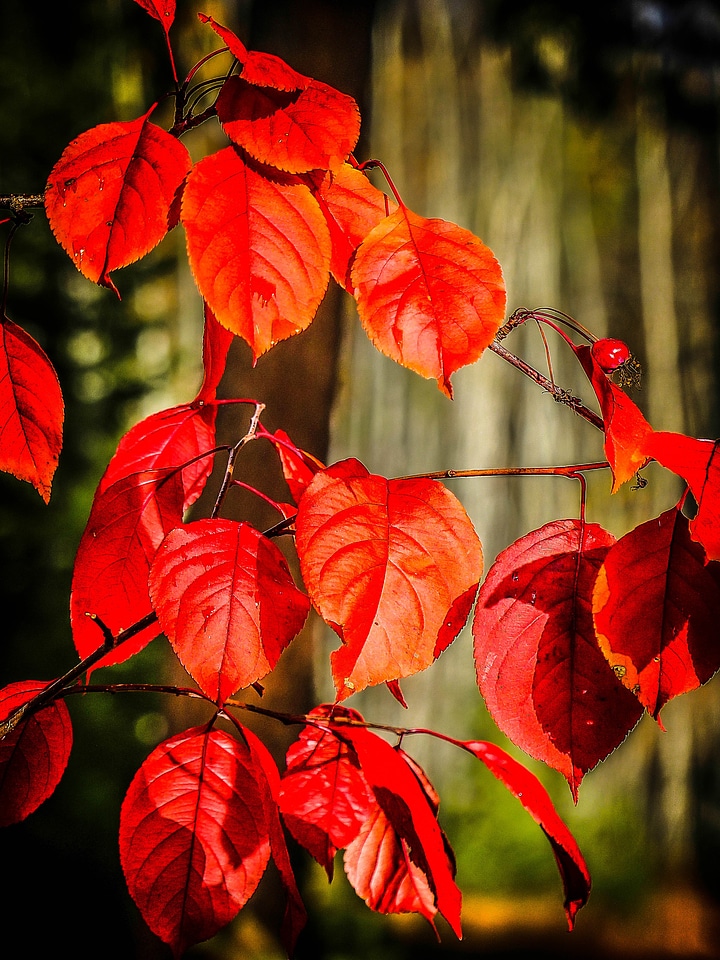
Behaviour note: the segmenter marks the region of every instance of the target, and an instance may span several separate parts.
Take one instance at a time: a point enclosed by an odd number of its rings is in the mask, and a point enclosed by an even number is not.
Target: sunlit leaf
[[[174,21],[176,6],[175,0],[136,0],[136,2],[154,18],[161,22],[165,31],[168,31]]]
[[[638,721],[643,708],[611,671],[597,643],[591,609],[592,591],[599,568],[614,541],[611,535],[596,525],[573,519],[554,521],[520,538],[499,555],[479,590],[473,625],[475,662],[479,689],[496,724],[521,749],[564,774],[575,800],[584,774],[615,750]]]
[[[301,629],[310,607],[310,601],[295,585],[286,560],[275,544],[248,524],[224,519],[203,519],[178,527],[169,533],[158,550],[152,565],[149,584],[151,598],[161,626],[179,658],[203,691],[216,702],[222,703],[237,690],[258,681],[274,668],[285,648]]]
[[[587,901],[590,893],[591,879],[585,860],[573,836],[558,814],[547,792],[537,777],[505,751],[493,744],[483,741],[450,741],[467,750],[484,763],[497,779],[501,781],[520,801],[528,812],[540,826],[550,842],[562,880],[565,894],[564,903],[569,929],[573,930],[576,913]]]
[[[183,508],[187,509],[201,494],[213,465],[212,457],[198,457],[215,446],[216,407],[210,404],[200,405],[194,403],[180,405],[151,415],[132,427],[122,438],[98,486],[98,494],[103,493],[112,484],[135,473],[158,471],[158,477],[169,468],[189,464],[180,471],[184,491]]]
[[[593,387],[599,402],[603,419],[605,436],[605,454],[612,469],[613,477],[612,493],[616,492],[624,482],[632,478],[648,459],[647,446],[653,430],[637,406],[624,391],[610,379],[587,345],[575,346],[575,351]]]
[[[312,190],[327,220],[332,242],[332,255],[330,268],[335,280],[352,294],[353,288],[350,271],[355,253],[361,243],[372,229],[397,208],[397,203],[374,186],[364,173],[346,163],[334,170],[312,175]]]
[[[370,339],[379,350],[397,362],[427,378],[436,378],[440,390],[452,397],[451,375],[460,368],[477,360],[492,341],[504,319],[506,296],[501,268],[489,248],[470,232],[448,221],[423,218],[402,205],[372,229],[357,251],[351,273],[351,277],[361,322]]]
[[[245,163],[235,147],[228,147],[198,162],[189,177],[183,196],[182,213],[191,267],[198,287],[219,322],[248,342],[256,359],[274,345],[306,328],[312,321],[329,282],[330,236],[323,214],[308,187],[290,176],[272,180]]]
[[[285,431],[278,429],[272,434],[263,434],[273,444],[280,458],[283,474],[292,495],[297,503],[318,470],[324,469],[324,465],[310,454],[295,445]]]
[[[307,922],[307,913],[297,885],[284,834],[279,812],[279,801],[281,786],[279,773],[275,762],[268,749],[250,729],[243,727],[241,731],[248,745],[258,770],[262,770],[268,788],[263,795],[270,839],[272,857],[287,896],[286,907],[280,932],[280,938],[289,958],[293,956],[297,938]]]
[[[203,350],[203,365],[204,377],[195,401],[207,403],[215,399],[226,365],[228,355],[234,336],[227,328],[218,323],[208,305],[204,303]]]
[[[647,442],[647,453],[665,467],[683,478],[688,484],[697,504],[697,512],[690,525],[690,531],[693,538],[702,544],[709,559],[720,560],[720,441],[697,439],[671,432],[655,432]]]
[[[132,781],[122,805],[120,823],[120,859],[131,896],[151,930],[171,947],[178,958],[188,947],[214,935],[232,919],[255,891],[271,855],[262,784],[264,778],[247,746],[222,731],[196,728],[182,732],[161,744],[145,760]]]
[[[720,667],[720,645],[717,640],[717,629],[720,622],[720,565],[717,561],[708,563],[702,546],[690,538],[687,519],[677,507],[631,530],[610,549],[599,571],[593,594],[593,612],[600,646],[615,673],[655,719],[669,700],[706,682]]]
[[[164,130],[148,121],[153,108],[137,120],[102,124],[80,135],[65,150],[51,172],[45,195],[45,209],[55,237],[83,275],[101,285],[116,289],[109,273],[139,259],[155,247],[173,225],[172,214],[175,198],[191,166],[191,159],[184,145]]]
[[[17,324],[4,316],[0,320],[0,469],[32,484],[46,503],[50,500],[52,481],[56,470],[61,449],[64,408],[62,393],[53,365],[38,343]]]
[[[216,103],[218,117],[227,136],[257,161],[290,173],[301,173],[316,169],[334,169],[343,164],[357,143],[360,130],[360,116],[357,104],[353,98],[320,81],[312,79],[300,90],[286,91],[270,86],[258,86],[243,77],[233,76],[225,82]]]
[[[283,91],[294,91],[306,89],[311,79],[297,72],[278,56],[271,54],[248,50],[234,32],[220,24],[210,16],[201,13],[197,15],[202,22],[208,23],[228,47],[230,51],[242,65],[241,77],[255,86],[268,87]]]
[[[440,482],[424,479],[390,480],[369,473],[359,461],[350,458],[317,473],[300,500],[296,522],[296,542],[304,582],[318,611],[339,635],[344,645],[330,656],[338,701],[365,687],[410,676],[428,667],[462,630],[471,608],[482,571],[482,552],[479,539],[462,505]]]
[[[351,873],[356,875],[368,897],[389,911],[416,909],[431,921],[435,911],[440,912],[458,938],[462,936],[460,923],[461,895],[454,881],[455,864],[448,850],[446,839],[437,821],[437,811],[408,759],[379,736],[362,727],[344,727],[341,735],[353,745],[365,777],[381,810],[400,842],[400,848],[390,842],[383,819],[375,817],[373,823],[351,848],[350,859]],[[372,878],[373,858],[380,877]]]
[[[118,479],[96,496],[77,551],[73,573],[70,607],[73,641],[80,657],[85,657],[101,645],[104,636],[87,614],[95,614],[115,636],[153,612],[148,589],[148,576],[154,555],[168,531],[182,522],[184,496],[180,473],[153,470]],[[144,647],[161,629],[154,623],[107,653],[95,667],[122,662]]]
[[[30,715],[0,741],[0,826],[4,827],[21,821],[30,815],[53,793],[65,771],[72,747],[72,728],[68,710],[64,700],[56,700],[51,704]],[[0,691],[0,722],[4,720],[48,685],[40,681],[22,681],[8,685]]]
[[[294,838],[323,866],[331,880],[335,853],[353,841],[368,818],[374,799],[362,773],[355,752],[332,731],[308,723],[302,730],[297,741],[289,748],[278,802],[284,821]],[[362,721],[360,713],[340,706],[323,705],[311,711],[309,717],[348,717]]]

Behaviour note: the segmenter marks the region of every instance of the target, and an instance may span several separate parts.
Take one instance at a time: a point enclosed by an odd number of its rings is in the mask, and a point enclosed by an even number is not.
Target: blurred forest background
[[[450,218],[479,235],[496,253],[506,275],[510,307],[553,307],[574,316],[595,333],[624,338],[643,366],[642,386],[632,396],[655,427],[705,437],[719,436],[720,3],[629,0],[585,4],[523,0],[236,0],[180,1],[173,37],[181,75],[218,42],[195,18],[199,10],[232,27],[251,48],[270,51],[358,98],[365,124],[356,156],[383,160],[407,205],[422,215]],[[373,916],[345,885],[339,858],[333,885],[301,855],[297,860],[311,917],[297,956],[329,960],[483,957],[720,958],[720,690],[717,679],[664,710],[665,734],[647,717],[611,758],[586,777],[575,809],[563,780],[532,761],[589,860],[595,890],[572,935],[565,933],[561,890],[549,846],[537,827],[479,765],[438,744],[409,743],[441,794],[441,820],[457,851],[466,936],[460,945],[441,923],[442,944],[422,920]],[[67,401],[65,444],[49,507],[26,485],[0,475],[0,594],[4,614],[0,682],[58,676],[74,662],[67,610],[73,559],[97,482],[122,432],[144,415],[194,396],[200,380],[201,305],[183,259],[183,233],[176,229],[151,256],[116,276],[123,302],[77,275],[39,212],[13,240],[7,313],[45,347],[57,368]],[[390,363],[370,346],[345,295],[332,288],[313,327],[252,365],[243,344],[237,343],[223,390],[267,403],[265,420],[325,461],[352,455],[387,477],[437,469],[569,463],[601,458],[601,435],[492,355],[455,375],[453,403],[432,384]],[[55,795],[25,823],[0,832],[0,921],[31,957],[62,947],[75,957],[166,959],[170,952],[146,930],[125,889],[117,853],[117,817],[123,794],[144,755],[188,717],[184,707],[144,695],[72,699],[75,743],[68,771]],[[84,0],[42,8],[6,3],[0,12],[0,193],[41,193],[50,170],[71,138],[100,122],[136,118],[169,88],[170,77],[160,29],[132,0]],[[411,709],[402,712],[385,690],[365,692],[350,702],[375,721],[429,726],[457,737],[485,737],[508,747],[484,711],[475,682],[467,630],[431,670],[402,685]],[[487,565],[510,541],[553,518],[578,515],[576,485],[535,478],[455,483],[483,541]],[[299,711],[332,696],[326,655],[335,644],[313,620],[267,685],[266,704]],[[190,953],[209,960],[274,960],[282,955],[273,936],[283,909],[272,875],[230,929]],[[661,471],[647,470],[648,487],[609,496],[609,479],[592,476],[588,516],[617,535],[674,504],[681,490]],[[105,672],[105,680],[179,679],[161,640],[128,664]],[[282,500],[285,489],[271,453],[254,450],[245,477]],[[582,373],[559,341],[551,343],[555,381],[590,401]],[[505,343],[542,370],[545,352],[530,324]],[[192,153],[222,142],[216,128],[208,124],[187,138]],[[258,724],[279,759],[295,733]],[[266,527],[277,518],[238,496],[236,512]],[[221,430],[236,438],[245,426],[228,413]]]

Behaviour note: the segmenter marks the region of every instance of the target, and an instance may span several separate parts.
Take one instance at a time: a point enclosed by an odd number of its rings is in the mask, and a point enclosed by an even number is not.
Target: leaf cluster
[[[174,120],[167,130],[151,122],[154,106],[136,120],[101,124],[75,138],[51,170],[42,202],[54,235],[83,277],[118,294],[113,274],[141,259],[175,227],[184,229],[188,259],[203,306],[203,380],[194,397],[136,423],[122,438],[98,485],[74,563],[69,616],[79,662],[60,678],[12,683],[0,691],[0,819],[4,826],[27,817],[54,792],[70,756],[73,729],[66,700],[75,692],[162,691],[205,701],[208,720],[163,741],[145,759],[129,787],[120,814],[120,857],[128,888],[148,926],[179,955],[225,926],[250,899],[272,858],[288,896],[282,940],[290,955],[306,918],[287,847],[288,834],[332,876],[336,853],[355,892],[376,912],[417,912],[434,925],[439,913],[461,937],[461,901],[452,849],[439,821],[439,796],[406,747],[411,735],[438,737],[473,755],[513,794],[546,835],[559,868],[569,928],[590,894],[590,875],[582,853],[537,778],[499,747],[424,729],[386,728],[343,703],[366,687],[382,685],[405,706],[401,681],[432,666],[471,619],[478,688],[500,730],[519,748],[563,774],[576,802],[583,777],[622,743],[645,710],[657,719],[666,702],[707,682],[720,666],[714,628],[720,609],[719,444],[653,429],[625,389],[639,371],[625,343],[599,338],[557,309],[517,310],[507,319],[503,271],[489,248],[462,226],[409,211],[381,162],[355,158],[361,116],[353,98],[296,71],[275,55],[249,50],[231,30],[202,13],[199,19],[224,44],[210,57],[229,57],[232,66],[211,85],[195,81],[200,64],[180,83],[169,38],[175,12],[173,0],[138,0],[163,29],[174,79]],[[492,350],[603,432],[605,461],[523,469],[468,470],[392,478],[372,474],[355,458],[324,465],[280,430],[265,429],[261,400],[218,397],[234,337],[249,344],[254,360],[310,325],[331,281],[354,299],[360,322],[377,349],[453,397],[452,374]],[[0,347],[0,468],[32,484],[47,503],[62,447],[63,393],[51,359],[3,308]],[[551,474],[580,484],[580,515],[556,520],[517,539],[484,572],[482,545],[464,508],[443,481],[499,474]],[[303,627],[311,608],[335,631],[340,645],[329,657],[336,698],[299,717],[278,713],[237,696],[261,686]],[[691,518],[682,501],[617,540],[586,517],[585,473],[608,469],[613,494],[653,460],[684,479],[697,507]],[[267,531],[223,515],[228,491],[241,486],[243,449],[255,441],[271,444],[292,502],[271,501],[279,520]],[[501,342],[527,320],[558,335],[580,364],[598,401],[598,414],[508,350]],[[89,684],[93,671],[125,662],[159,636],[165,637],[194,686]],[[300,728],[281,772],[264,743],[238,718],[250,710]],[[181,139],[195,126],[217,119],[228,143],[194,163]],[[232,444],[217,443],[217,412],[228,402],[247,409],[247,430]],[[219,493],[207,518],[187,519],[217,461],[223,468]],[[302,576],[297,584],[277,538],[291,536]],[[382,170],[390,193],[379,191],[366,176],[372,167]],[[23,202],[9,203],[11,234],[23,220]]]

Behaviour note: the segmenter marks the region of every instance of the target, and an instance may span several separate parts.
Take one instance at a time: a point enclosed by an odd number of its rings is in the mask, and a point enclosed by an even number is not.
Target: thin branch
[[[77,679],[85,673],[107,653],[109,649],[113,649],[155,623],[158,619],[154,611],[121,632],[114,638],[99,618],[95,616],[91,617],[98,625],[103,633],[103,643],[94,651],[74,666],[62,676],[51,682],[32,698],[12,712],[0,725],[0,741],[14,730],[21,721],[41,709],[55,699],[63,695],[65,690],[73,685]]]
[[[599,430],[604,430],[603,420],[599,415],[584,405],[581,399],[572,395],[569,391],[556,385],[549,379],[523,360],[512,353],[495,340],[489,345],[489,349],[516,368],[526,376],[553,396],[554,401],[568,405],[573,411]]]
[[[45,203],[45,198],[43,194],[8,194],[6,195],[0,195],[0,208],[10,210],[16,214],[20,213],[29,208],[43,208]]]

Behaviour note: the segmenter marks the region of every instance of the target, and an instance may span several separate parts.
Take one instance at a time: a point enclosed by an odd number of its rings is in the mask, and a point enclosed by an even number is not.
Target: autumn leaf
[[[109,273],[139,259],[155,247],[173,224],[171,211],[177,194],[191,166],[190,156],[184,145],[164,130],[148,121],[154,107],[137,120],[102,124],[82,134],[67,147],[51,172],[45,195],[45,209],[54,235],[80,272],[92,281],[117,291]]]
[[[697,512],[690,524],[691,536],[703,546],[709,560],[720,560],[720,441],[697,439],[670,432],[655,432],[649,439],[646,446],[647,454],[665,467],[683,478],[689,486],[697,505]]]
[[[284,477],[288,485],[291,494],[297,503],[318,470],[324,469],[324,465],[310,454],[296,446],[285,431],[278,429],[272,433],[261,434],[272,443],[276,450],[280,459]]]
[[[462,505],[440,482],[425,479],[389,480],[369,473],[359,461],[350,458],[317,473],[300,500],[296,522],[296,543],[304,583],[317,610],[339,635],[344,645],[330,656],[339,701],[365,687],[410,676],[428,667],[460,632],[472,607],[482,569],[481,544]]]
[[[174,21],[176,6],[175,0],[136,0],[137,3],[151,16],[161,22],[166,34]]]
[[[707,561],[703,547],[691,538],[687,519],[678,506],[632,530],[611,547],[599,571],[593,594],[593,614],[600,646],[617,677],[634,693],[652,716],[658,719],[660,711],[669,700],[706,682],[720,667],[720,649],[717,642],[717,626],[720,621],[720,563]]]
[[[50,498],[52,483],[61,451],[64,408],[62,393],[53,365],[39,344],[25,331],[4,315],[0,321],[0,470],[32,484],[47,504]]]
[[[632,478],[648,459],[647,445],[654,432],[637,406],[624,391],[609,378],[587,344],[573,348],[595,391],[602,413],[605,437],[605,455],[612,469],[613,479],[612,493],[616,492],[624,482]]]
[[[320,81],[311,79],[303,89],[290,91],[279,90],[271,86],[258,86],[242,77],[234,76],[226,80],[216,102],[217,115],[227,136],[257,161],[289,173],[302,173],[315,169],[335,169],[343,164],[357,143],[360,130],[360,116],[357,104],[353,98]]]
[[[493,744],[483,741],[462,741],[444,738],[469,752],[486,765],[490,772],[508,788],[540,826],[550,842],[562,880],[565,894],[564,905],[569,929],[573,930],[576,913],[588,900],[591,887],[591,878],[584,858],[573,836],[558,814],[547,792],[538,778],[505,751]]]
[[[280,932],[281,941],[289,957],[293,957],[297,938],[307,922],[307,913],[297,885],[285,838],[279,812],[279,803],[281,787],[280,776],[275,761],[267,748],[251,730],[245,727],[239,727],[240,731],[249,748],[257,769],[263,772],[267,789],[263,795],[270,839],[271,853],[287,896],[285,913],[283,919]]]
[[[449,852],[446,839],[437,820],[437,810],[406,756],[377,735],[362,727],[343,727],[342,735],[354,748],[367,781],[384,816],[372,815],[373,820],[350,846],[346,868],[349,878],[358,881],[359,892],[373,908],[389,912],[412,910],[422,913],[431,922],[435,912],[440,912],[458,938],[462,937],[460,922],[461,894],[454,881],[455,865]],[[387,823],[392,827],[393,834],[388,834]]]
[[[355,253],[366,236],[389,214],[397,209],[397,203],[374,186],[363,172],[346,163],[336,169],[313,174],[309,182],[328,224],[332,245],[330,269],[335,280],[352,295],[353,289],[350,272]]]
[[[198,457],[215,446],[216,406],[209,404],[201,405],[184,404],[152,414],[132,427],[122,438],[99,483],[97,493],[101,494],[114,483],[138,473],[157,471],[158,478],[169,468],[179,468],[184,492],[182,510],[187,510],[201,494],[213,465],[212,457]]]
[[[357,251],[351,273],[361,324],[377,349],[397,362],[427,378],[435,378],[441,391],[452,398],[451,375],[458,369],[477,360],[492,341],[504,318],[506,297],[501,268],[489,248],[470,232],[450,222],[422,217],[401,206],[370,231]]]
[[[334,854],[353,841],[368,818],[374,799],[364,777],[354,750],[331,730],[309,723],[302,729],[297,741],[288,749],[279,797],[279,805],[285,824],[297,842],[307,850],[327,872],[328,880],[332,879]],[[363,721],[359,712],[337,705],[322,705],[309,712],[308,718],[347,718]]]
[[[308,186],[291,177],[268,178],[247,164],[234,147],[228,147],[196,163],[188,179],[183,196],[181,217],[186,231],[190,263],[198,288],[219,322],[249,343],[255,360],[278,342],[304,330],[312,321],[329,282],[330,236],[322,213]]]
[[[224,519],[203,519],[177,527],[169,533],[158,550],[151,567],[149,582],[150,595],[161,626],[178,657],[206,695],[221,704],[238,689],[251,685],[273,670],[285,648],[301,629],[310,607],[310,601],[295,585],[286,560],[275,544],[248,524]]]
[[[52,704],[32,713],[0,741],[0,826],[4,827],[21,821],[30,815],[54,792],[66,769],[72,746],[72,728],[68,708],[63,700],[55,700]],[[4,721],[17,709],[29,701],[48,685],[44,681],[22,681],[9,684],[0,691],[0,721]]]
[[[201,22],[208,23],[228,47],[233,56],[243,65],[241,77],[255,86],[270,87],[283,92],[304,90],[310,82],[310,78],[298,73],[279,57],[275,55],[256,51],[249,51],[233,31],[215,21],[213,17],[198,13]]]
[[[123,801],[120,820],[120,859],[130,893],[149,928],[171,947],[176,957],[180,957],[188,947],[207,939],[232,920],[257,887],[271,854],[263,791],[267,790],[249,747],[222,731],[200,727],[181,732],[158,746],[142,764],[132,782]]]
[[[204,375],[203,381],[196,397],[196,402],[207,404],[216,398],[219,385],[224,374],[228,355],[234,336],[231,331],[217,322],[209,306],[204,303],[203,350],[202,354]]]
[[[511,741],[531,756],[560,771],[567,780],[575,802],[583,775],[613,751],[633,728],[643,711],[639,703],[622,685],[610,669],[598,645],[591,613],[592,589],[599,569],[614,540],[602,527],[572,519],[552,522],[518,539],[497,557],[478,593],[473,626],[475,660],[479,689],[494,720]]]
[[[184,493],[179,472],[150,470],[119,479],[95,496],[88,521],[80,541],[74,565],[70,603],[70,611],[74,645],[82,659],[101,646],[103,636],[87,614],[97,615],[115,637],[153,612],[148,590],[148,576],[154,555],[168,532],[182,521]],[[144,647],[160,630],[154,623],[107,653],[93,668],[122,662]]]

